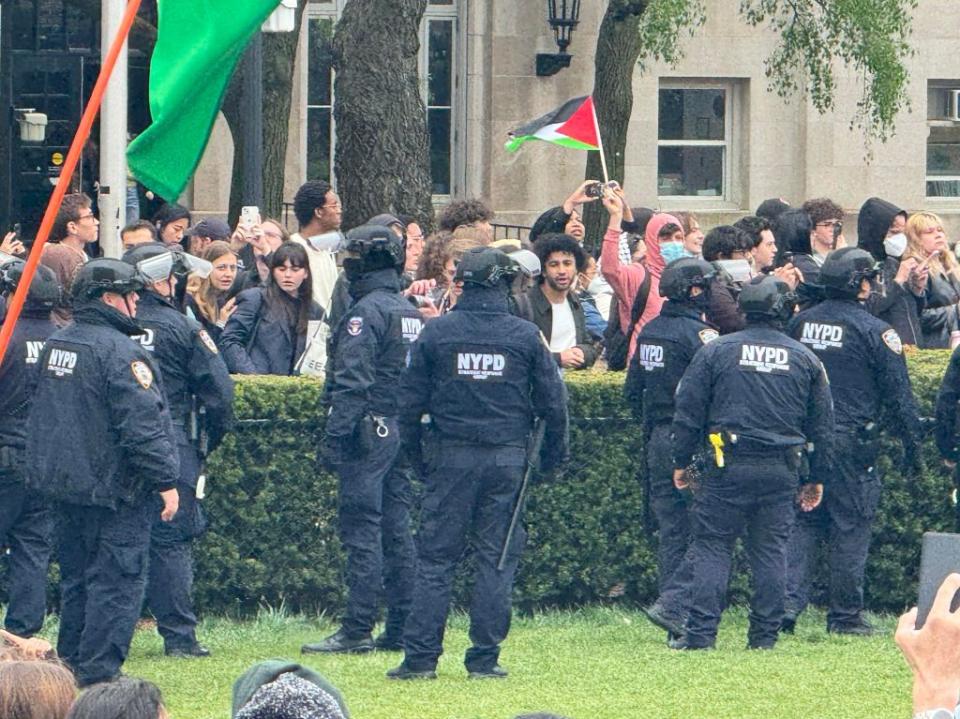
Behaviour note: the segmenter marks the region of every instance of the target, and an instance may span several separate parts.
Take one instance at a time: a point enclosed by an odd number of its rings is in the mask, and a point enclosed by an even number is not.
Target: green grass
[[[639,614],[617,609],[592,608],[577,612],[555,612],[515,621],[500,658],[510,673],[508,680],[468,681],[461,660],[467,644],[467,619],[458,615],[451,620],[437,682],[394,682],[384,679],[384,672],[399,662],[400,654],[376,653],[359,656],[307,656],[301,662],[323,673],[344,693],[353,719],[508,719],[523,712],[550,711],[576,719],[727,717],[736,719],[910,717],[910,675],[892,639],[893,619],[875,620],[887,633],[870,639],[827,636],[822,613],[809,613],[802,617],[796,636],[783,638],[774,652],[752,652],[745,650],[746,611],[729,610],[722,626],[716,652],[676,652],[665,647],[664,635]],[[255,621],[239,623],[221,619],[206,620],[200,628],[200,638],[215,653],[213,658],[198,660],[165,659],[159,637],[150,628],[138,631],[124,672],[150,679],[161,687],[174,719],[223,719],[229,716],[231,686],[235,678],[256,661],[277,656],[300,661],[299,645],[331,632],[331,624],[266,611]]]

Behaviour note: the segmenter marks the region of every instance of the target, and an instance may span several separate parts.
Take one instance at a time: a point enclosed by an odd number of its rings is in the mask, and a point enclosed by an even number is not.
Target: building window
[[[458,119],[460,83],[458,79],[459,68],[458,5],[463,0],[430,0],[425,12],[420,32],[420,84],[421,96],[426,106],[430,151],[430,164],[433,194],[442,198],[454,194],[459,164],[455,161],[458,138]],[[307,59],[306,171],[308,179],[323,179],[333,182],[333,161],[337,130],[333,118],[334,79],[331,44],[335,27],[344,0],[327,0],[311,3],[308,24]]]
[[[936,81],[928,81],[928,133],[926,153],[926,197],[960,198],[960,81]]]
[[[724,85],[663,86],[659,89],[657,182],[659,197],[702,197],[729,199],[730,193],[729,173],[731,136],[731,88]]]

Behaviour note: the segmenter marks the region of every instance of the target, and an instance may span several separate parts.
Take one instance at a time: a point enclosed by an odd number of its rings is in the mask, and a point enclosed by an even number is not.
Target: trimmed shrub
[[[205,503],[212,529],[196,544],[196,603],[207,612],[248,613],[261,604],[286,605],[294,610],[336,612],[343,606],[343,559],[336,531],[337,480],[315,466],[315,455],[324,422],[319,410],[320,384],[306,378],[246,377],[238,380],[236,408],[238,427],[207,464],[208,496]],[[566,606],[604,601],[648,602],[656,592],[655,541],[645,527],[641,465],[643,436],[621,399],[623,373],[597,372],[567,373],[570,392],[572,464],[561,479],[531,489],[525,517],[529,538],[514,594],[519,607]],[[939,462],[932,440],[926,446],[927,474],[906,480],[899,474],[899,443],[889,440],[883,461],[884,494],[875,526],[868,575],[868,604],[873,610],[898,611],[915,599],[921,532],[953,530],[952,481]],[[912,353],[909,363],[922,414],[928,416],[950,354],[942,351]],[[732,588],[735,601],[743,598],[748,587],[741,558]]]

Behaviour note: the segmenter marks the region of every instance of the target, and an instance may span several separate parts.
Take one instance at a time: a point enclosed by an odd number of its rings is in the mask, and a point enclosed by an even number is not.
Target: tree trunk
[[[343,225],[346,229],[359,225],[372,216],[386,211],[412,215],[426,228],[432,227],[431,179],[425,105],[420,96],[418,74],[419,28],[427,0],[348,0],[333,38],[333,62],[336,73],[334,111],[337,136],[334,167],[344,211]]]
[[[234,228],[239,218],[240,209],[243,204],[243,178],[245,173],[244,162],[244,139],[245,135],[243,123],[244,116],[241,110],[246,58],[239,63],[228,87],[221,109],[232,135],[234,146],[234,150],[231,175],[231,182],[227,216],[227,222]]]
[[[609,179],[623,184],[627,131],[633,105],[632,77],[641,49],[639,29],[640,18],[647,6],[647,0],[610,0],[599,30],[595,59],[595,81],[593,96],[609,173]],[[605,228],[607,213],[598,201],[584,205],[586,237],[591,250],[595,250]],[[585,178],[602,179],[603,175],[599,152],[590,152],[587,159]]]

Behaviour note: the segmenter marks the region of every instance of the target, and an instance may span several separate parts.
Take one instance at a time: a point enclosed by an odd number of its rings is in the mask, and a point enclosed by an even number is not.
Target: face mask
[[[609,290],[609,286],[599,272],[590,283],[586,290],[592,295],[595,296]]]
[[[885,239],[883,244],[886,255],[897,258],[901,258],[907,247],[907,236],[903,233],[898,233]]]
[[[663,259],[666,264],[669,264],[675,260],[689,256],[685,250],[681,242],[675,242],[671,241],[660,245],[660,252]]]

